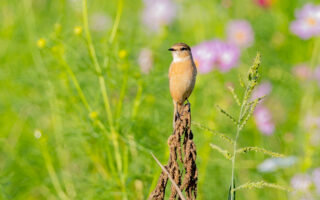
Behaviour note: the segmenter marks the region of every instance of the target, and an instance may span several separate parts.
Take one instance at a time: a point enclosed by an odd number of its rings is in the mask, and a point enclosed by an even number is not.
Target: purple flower
[[[159,31],[161,27],[169,24],[172,22],[176,15],[176,5],[170,0],[144,0],[145,7],[143,13],[143,21],[146,26],[153,31]]]
[[[153,54],[151,50],[146,48],[144,48],[140,51],[138,59],[138,63],[142,72],[145,74],[148,74],[150,71],[153,65]]]
[[[274,131],[275,127],[274,123],[272,121],[272,117],[270,112],[269,109],[261,105],[259,106],[258,106],[254,112],[254,116],[255,122],[258,127],[258,128],[263,134],[268,135],[272,135]]]
[[[262,97],[269,94],[271,92],[272,88],[272,86],[270,82],[269,81],[265,81],[259,85],[253,92],[252,97],[251,99],[254,100],[258,98]]]
[[[312,180],[311,180],[310,176],[309,176],[305,174],[298,174],[294,176],[291,180],[291,184],[292,188],[300,191],[307,191],[312,184]]]
[[[207,73],[211,71],[216,67],[220,70],[220,71],[225,72],[229,71],[231,68],[235,67],[238,61],[240,55],[240,51],[235,45],[226,43],[220,40],[213,40],[209,41],[203,42],[198,45],[193,47],[192,50],[193,57],[196,64],[198,68],[200,73]]]
[[[313,172],[312,174],[314,185],[315,183],[316,191],[319,195],[320,193],[320,168],[316,168]]]
[[[297,35],[301,38],[304,39],[308,39],[313,36],[319,35],[320,33],[320,6],[316,6],[310,3],[308,3],[300,10],[296,11],[295,16],[296,16],[296,20],[291,23],[290,28],[293,33]]]
[[[211,40],[213,41],[209,41],[203,42],[193,47],[192,48],[192,55],[196,65],[197,65],[199,72],[204,74],[209,72],[213,70],[215,62],[216,62],[218,55],[218,53],[215,48],[216,44],[222,42],[217,40]]]
[[[295,76],[301,80],[307,80],[311,78],[312,76],[312,72],[311,68],[304,64],[300,64],[296,66],[292,69],[292,72]]]
[[[254,34],[251,26],[247,21],[243,20],[234,20],[230,22],[229,23],[227,27],[227,37],[229,42],[238,46],[238,47],[245,48],[251,46],[253,43],[254,38]]]
[[[223,72],[227,72],[232,68],[234,68],[237,64],[239,59],[240,53],[240,51],[237,46],[233,45],[234,44],[223,43],[222,44],[217,46],[216,49],[218,53],[218,57],[216,63],[218,68]]]

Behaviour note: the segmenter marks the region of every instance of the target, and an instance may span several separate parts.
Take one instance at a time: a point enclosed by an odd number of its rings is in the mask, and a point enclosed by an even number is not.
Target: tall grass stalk
[[[225,150],[215,145],[211,145],[212,148],[223,154],[225,158],[230,159],[231,158],[232,165],[231,170],[231,183],[229,191],[229,195],[228,200],[235,200],[235,191],[237,190],[235,187],[235,179],[236,157],[237,153],[245,153],[251,151],[259,152],[274,157],[285,157],[281,154],[277,153],[258,147],[246,147],[237,149],[239,136],[241,131],[246,124],[249,119],[252,115],[257,105],[264,97],[259,97],[252,101],[251,99],[251,95],[258,83],[259,78],[259,74],[258,70],[261,62],[260,53],[258,53],[255,59],[253,64],[249,70],[248,75],[246,86],[242,79],[240,77],[240,85],[245,87],[244,95],[240,104],[238,97],[232,88],[228,88],[237,104],[240,106],[240,111],[237,119],[230,114],[219,106],[217,105],[218,110],[233,122],[236,126],[236,135],[233,141],[233,151],[231,155]],[[282,189],[283,187],[275,184],[271,184],[261,181],[250,185],[249,183],[248,187],[244,185],[240,188],[247,188],[254,187],[261,188],[264,186]]]
[[[111,33],[109,40],[109,43],[113,43],[114,39],[116,35],[117,29],[118,29],[121,17],[123,8],[123,0],[118,0],[118,5],[117,12],[115,20]]]
[[[111,132],[111,137],[113,144],[114,147],[117,166],[118,171],[121,176],[122,172],[122,162],[119,147],[118,138],[114,125],[113,117],[111,109],[108,95],[104,77],[103,77],[101,68],[96,55],[95,49],[93,45],[89,28],[88,21],[87,4],[87,0],[83,0],[83,19],[84,29],[87,41],[88,49],[91,58],[95,67],[98,77],[100,88],[101,93],[103,98],[105,109],[106,111]]]
[[[233,188],[235,184],[235,180],[234,182],[235,176],[235,164],[236,160],[237,144],[238,139],[240,134],[241,128],[241,119],[242,115],[244,115],[243,111],[245,106],[246,106],[247,102],[247,93],[249,89],[250,86],[248,85],[245,91],[245,94],[243,98],[239,115],[238,119],[236,135],[233,146],[232,163],[231,180],[231,187]],[[235,199],[234,194],[234,192],[232,192],[230,193],[231,197],[231,200]]]

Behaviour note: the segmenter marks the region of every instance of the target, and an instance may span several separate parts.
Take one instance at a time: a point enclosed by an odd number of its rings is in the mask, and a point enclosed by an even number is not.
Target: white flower
[[[36,139],[40,139],[42,135],[42,132],[38,129],[37,128],[34,132],[34,136]]]
[[[282,158],[271,158],[267,159],[262,163],[258,166],[258,171],[263,172],[271,172],[275,171],[280,168],[286,168],[293,165],[297,162],[297,158],[294,156],[288,156],[290,157]]]

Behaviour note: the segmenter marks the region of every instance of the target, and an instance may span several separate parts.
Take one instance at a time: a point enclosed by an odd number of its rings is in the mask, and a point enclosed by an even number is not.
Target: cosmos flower
[[[293,189],[301,191],[308,191],[309,188],[312,184],[312,180],[310,176],[306,174],[298,174],[294,176],[291,180],[291,185]]]
[[[271,92],[272,88],[272,86],[270,82],[269,81],[265,81],[263,82],[253,91],[252,96],[252,100],[254,100],[258,98],[262,97],[269,94]]]
[[[221,44],[216,46],[216,50],[218,54],[218,56],[216,62],[218,69],[223,72],[227,72],[232,68],[234,68],[237,64],[239,59],[240,53],[240,51],[237,46],[227,43],[221,43]]]
[[[216,42],[219,42],[215,40],[211,41],[209,41],[203,42],[193,47],[192,48],[192,55],[195,62],[198,68],[198,71],[201,73],[207,73],[213,70],[215,62],[217,59],[218,54],[214,47]]]
[[[192,55],[200,73],[207,73],[211,71],[216,67],[218,69],[223,72],[227,72],[228,71],[232,68],[236,66],[239,59],[240,54],[240,50],[234,45],[233,44],[229,44],[220,40],[212,40],[204,42],[203,42],[193,47],[192,48]]]
[[[304,64],[300,64],[296,66],[292,69],[292,72],[298,79],[303,80],[307,80],[311,78],[312,76],[312,72],[311,68]]]
[[[272,135],[274,131],[275,127],[274,123],[272,122],[272,118],[271,113],[268,108],[264,107],[263,105],[259,105],[254,112],[254,116],[255,122],[258,128],[263,134],[268,135]]]
[[[248,21],[242,20],[234,20],[230,22],[229,23],[227,27],[227,38],[230,43],[237,45],[237,46],[242,48],[246,48],[252,45],[254,40],[254,34],[251,26]]]
[[[159,31],[162,26],[168,25],[172,22],[176,15],[176,4],[173,3],[172,0],[144,0],[145,7],[143,11],[143,15],[142,16],[144,24],[151,30],[156,32]]]
[[[288,156],[290,157],[282,158],[269,158],[263,161],[258,167],[258,171],[263,172],[271,172],[275,171],[280,168],[286,168],[293,165],[297,162],[297,158],[294,156]]]
[[[145,74],[148,74],[150,71],[153,65],[153,54],[151,50],[147,48],[143,48],[140,52],[138,58],[138,63],[142,72]]]
[[[290,26],[291,31],[298,36],[303,39],[308,39],[312,37],[320,34],[320,6],[316,6],[310,3],[308,3],[300,10],[296,11],[295,15],[297,19],[293,21]]]

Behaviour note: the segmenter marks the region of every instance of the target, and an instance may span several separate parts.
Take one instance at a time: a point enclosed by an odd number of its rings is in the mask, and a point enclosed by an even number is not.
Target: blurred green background
[[[231,83],[238,95],[242,94],[237,75],[245,76],[257,51],[262,53],[261,80],[272,83],[272,91],[264,102],[272,114],[275,130],[272,135],[263,135],[252,118],[240,136],[239,146],[257,146],[297,158],[297,163],[269,173],[258,172],[257,166],[270,156],[252,152],[237,157],[236,184],[262,180],[290,187],[290,179],[297,174],[311,174],[312,170],[320,166],[320,142],[314,144],[314,135],[319,135],[320,125],[308,125],[308,116],[320,117],[320,91],[317,82],[309,79],[301,80],[291,72],[295,65],[305,63],[314,69],[319,63],[319,36],[304,41],[289,31],[290,22],[295,19],[294,12],[308,2],[317,2],[301,0],[283,0],[271,1],[264,7],[252,0],[179,0],[173,1],[177,8],[174,20],[157,31],[151,31],[143,24],[142,15],[145,4],[142,0],[90,0],[87,5],[89,26],[92,42],[88,41],[83,15],[83,4],[81,0],[1,0],[0,5],[0,199],[146,199],[155,186],[161,170],[149,153],[154,153],[162,163],[166,163],[168,155],[167,139],[172,131],[172,118],[173,106],[168,87],[168,69],[172,58],[167,49],[173,44],[182,41],[192,46],[214,38],[224,39],[226,24],[233,19],[247,20],[252,26],[255,38],[253,46],[243,50],[237,67],[224,74],[216,69],[209,73],[198,75],[195,89],[190,98],[193,120],[231,137],[235,137],[235,126],[214,107],[217,103],[236,116],[239,110],[227,88]],[[198,188],[198,199],[227,199],[231,176],[231,163],[209,146],[211,142],[231,151],[232,146],[210,133],[193,125],[194,138],[198,153],[197,164],[199,173]],[[237,199],[293,199],[288,192],[268,188],[237,191]],[[139,52],[144,48],[150,49],[153,57],[150,73],[143,73],[138,62]],[[314,184],[307,191],[316,199]],[[103,96],[107,90],[108,102]]]

